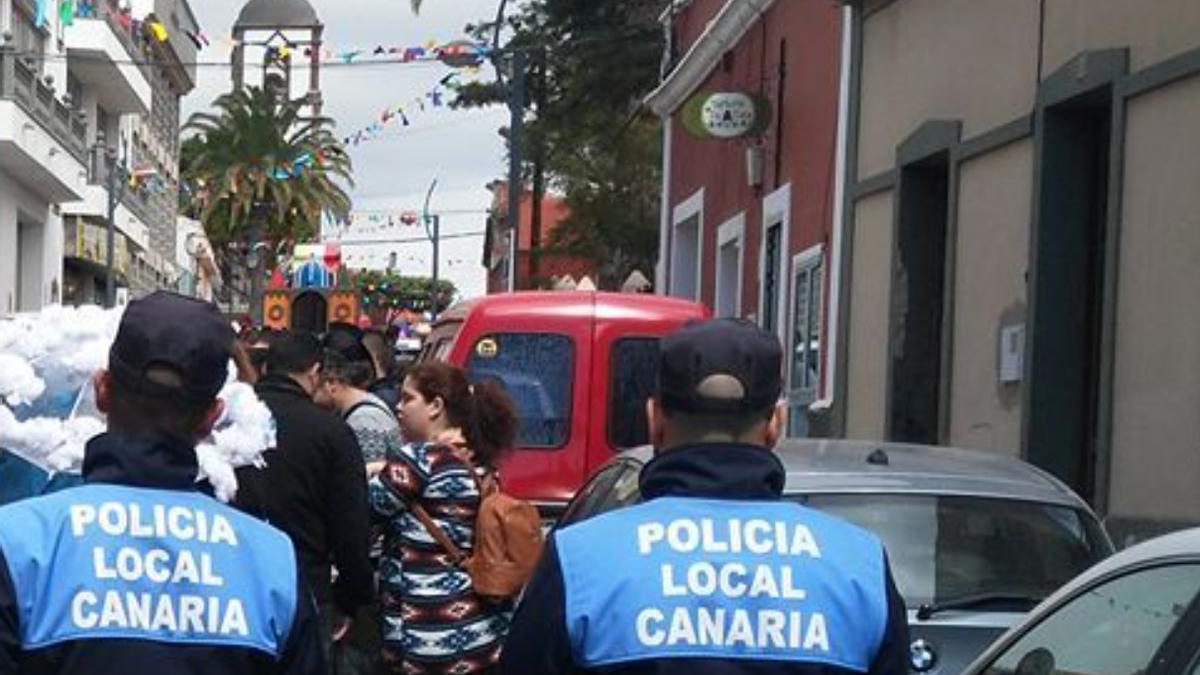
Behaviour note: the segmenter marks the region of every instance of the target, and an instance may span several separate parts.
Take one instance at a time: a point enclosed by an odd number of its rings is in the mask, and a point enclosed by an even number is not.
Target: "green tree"
[[[504,23],[509,36],[500,53],[497,79],[512,82],[505,55],[521,49],[530,57],[527,78],[529,112],[522,147],[525,181],[531,185],[536,201],[546,189],[562,192],[571,214],[540,247],[545,251],[563,251],[592,260],[600,273],[601,288],[616,288],[634,268],[652,276],[657,250],[661,173],[661,122],[640,104],[643,96],[657,85],[663,45],[662,30],[656,19],[668,0],[629,0],[622,2],[563,0],[531,0]],[[505,81],[467,85],[460,90],[457,105],[470,107],[504,103],[509,93]],[[467,28],[476,40],[488,40],[497,33],[495,21]]]
[[[185,212],[202,221],[211,240],[219,245],[245,238],[255,217],[264,228],[262,235],[269,242],[306,240],[318,233],[322,216],[341,217],[348,213],[352,201],[342,183],[353,186],[351,159],[330,129],[332,123],[328,118],[302,119],[303,99],[287,100],[278,97],[272,88],[251,87],[220,96],[213,104],[214,111],[193,114],[185,127],[185,132],[194,132],[181,147],[181,171],[185,184]]]
[[[429,277],[418,277],[402,276],[394,272],[366,270],[356,273],[354,281],[363,303],[365,309],[385,309],[392,308],[425,311],[430,308],[433,295],[433,286]],[[453,283],[447,280],[439,280],[437,286],[437,312],[441,312],[451,305],[459,292]]]

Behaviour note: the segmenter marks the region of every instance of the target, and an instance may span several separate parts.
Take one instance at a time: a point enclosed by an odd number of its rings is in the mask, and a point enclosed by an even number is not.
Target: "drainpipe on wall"
[[[660,213],[660,237],[658,258],[654,275],[654,287],[657,294],[664,295],[668,293],[667,276],[669,272],[668,265],[671,220],[670,189],[672,144],[671,139],[671,112],[660,115],[662,126],[662,160],[661,177],[662,181]],[[673,25],[676,8],[676,0],[671,0],[659,19],[664,31],[664,48],[663,59],[660,69],[660,81],[669,77],[675,65]]]
[[[661,194],[659,254],[655,274],[655,290],[657,294],[664,295],[669,291],[667,282],[671,219],[670,190],[672,140],[671,142],[672,119],[669,113],[662,117],[663,136],[662,147],[662,187]]]
[[[842,35],[839,74],[838,118],[836,135],[832,235],[832,248],[828,270],[829,296],[826,322],[825,355],[822,396],[810,406],[810,410],[829,416],[832,412],[834,401],[845,392],[836,391],[838,356],[840,338],[838,318],[842,309],[841,295],[842,289],[841,276],[842,272],[845,229],[844,215],[845,211],[846,171],[848,150],[849,104],[853,47],[853,5],[848,3],[842,9]]]

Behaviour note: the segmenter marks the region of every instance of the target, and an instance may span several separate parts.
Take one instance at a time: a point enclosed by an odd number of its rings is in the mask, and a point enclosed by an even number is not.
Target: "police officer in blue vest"
[[[109,367],[95,378],[97,405],[107,415],[108,431],[87,443],[82,486],[0,507],[0,675],[67,673],[96,675],[177,674],[325,673],[313,600],[301,579],[291,543],[284,533],[222,504],[198,489],[195,443],[207,435],[223,410],[217,395],[226,378],[234,334],[213,305],[161,291],[128,305],[109,355]]]
[[[513,675],[576,673],[638,673],[702,675],[712,673],[907,673],[907,638],[905,605],[895,589],[882,544],[874,536],[845,522],[780,498],[786,473],[770,448],[778,440],[783,419],[781,396],[781,348],[775,336],[741,320],[715,320],[688,325],[661,341],[659,393],[647,403],[651,439],[658,453],[640,475],[641,504],[608,513],[560,530],[552,537],[514,619],[502,658],[503,672]]]

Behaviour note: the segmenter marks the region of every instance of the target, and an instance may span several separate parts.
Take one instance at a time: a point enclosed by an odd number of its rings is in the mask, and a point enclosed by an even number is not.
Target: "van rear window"
[[[608,440],[613,449],[622,450],[649,443],[646,402],[655,390],[658,373],[659,338],[639,338],[621,338],[612,345],[610,361]]]
[[[468,377],[474,383],[489,380],[498,382],[514,400],[520,418],[519,447],[555,449],[565,446],[569,436],[574,366],[574,344],[567,335],[544,333],[497,333],[481,337],[473,346],[467,366]]]

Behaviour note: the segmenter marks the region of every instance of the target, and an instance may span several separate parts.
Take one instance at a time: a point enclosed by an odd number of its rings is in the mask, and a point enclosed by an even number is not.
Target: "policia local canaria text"
[[[711,602],[683,603],[673,608],[645,606],[636,613],[636,636],[646,646],[714,645],[732,647],[801,649],[829,653],[830,647],[825,615],[819,611],[806,612],[765,608],[754,610],[734,607],[739,597],[804,601],[808,595],[790,565],[779,562],[798,557],[821,558],[820,548],[808,527],[803,524],[752,519],[717,520],[680,518],[669,522],[645,522],[637,527],[638,552],[644,556],[680,554],[691,557],[682,563],[662,562],[660,569],[662,598],[713,598]],[[698,553],[719,559],[724,554],[735,554],[738,559],[715,562],[695,559]]]
[[[137,582],[147,580],[160,592],[81,589],[70,600],[70,618],[77,628],[135,629],[247,637],[250,632],[242,600],[204,593],[205,588],[222,588],[226,582],[214,563],[213,555],[195,544],[238,546],[237,536],[230,522],[223,516],[180,505],[143,505],[105,502],[98,505],[76,504],[70,508],[70,533],[75,539],[152,540],[163,543],[160,547],[114,546],[94,545],[91,551],[93,588],[107,581]]]

